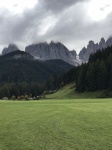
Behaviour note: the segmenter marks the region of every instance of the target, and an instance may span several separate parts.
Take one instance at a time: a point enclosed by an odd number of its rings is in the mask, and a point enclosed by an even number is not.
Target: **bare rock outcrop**
[[[70,64],[77,66],[78,64],[78,62],[76,60],[76,55],[77,55],[75,50],[71,51],[68,50],[63,44],[59,42],[56,43],[52,41],[48,44],[47,42],[35,44],[30,45],[25,48],[25,51],[36,58],[36,59],[45,60],[60,59]]]
[[[2,54],[2,55],[15,51],[19,50],[20,49],[16,46],[18,45],[13,44],[9,44],[9,46],[8,47],[3,49]]]
[[[95,44],[94,41],[89,41],[89,45],[88,43],[87,48],[84,47],[80,52],[79,55],[79,57],[82,61],[87,62],[89,58],[90,54],[97,52],[96,51],[104,49],[109,46],[112,46],[112,37],[110,37],[106,42],[104,38],[101,38],[100,42]]]

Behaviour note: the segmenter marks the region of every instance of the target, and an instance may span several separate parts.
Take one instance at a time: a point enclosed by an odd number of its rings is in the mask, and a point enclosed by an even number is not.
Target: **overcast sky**
[[[46,41],[49,42],[52,40],[57,42],[58,40],[67,46],[70,50],[74,49],[78,52],[85,46],[86,46],[89,40],[94,40],[95,42],[99,42],[100,38],[103,37],[106,39],[112,35],[112,0],[0,0],[0,53],[4,47],[8,46],[9,43],[13,43],[17,44],[20,49],[24,50],[25,46],[33,43],[37,43]]]

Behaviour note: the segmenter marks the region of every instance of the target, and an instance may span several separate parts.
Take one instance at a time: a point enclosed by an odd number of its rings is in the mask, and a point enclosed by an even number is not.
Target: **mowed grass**
[[[11,101],[0,101],[0,150],[112,150],[112,99],[79,99],[75,100],[75,99],[71,100],[67,99],[68,100],[48,100],[20,102],[16,101],[17,102]]]

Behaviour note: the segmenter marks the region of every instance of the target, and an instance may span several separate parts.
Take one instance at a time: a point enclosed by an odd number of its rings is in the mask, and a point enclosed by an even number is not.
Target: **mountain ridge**
[[[17,45],[13,43],[14,44],[9,44],[9,46],[4,48],[2,52],[2,55],[4,55],[11,52],[19,50],[18,46]]]
[[[101,39],[99,43],[95,43],[94,41],[90,40],[87,46],[87,49],[85,46],[79,53],[79,57],[82,61],[87,62],[89,58],[90,54],[97,52],[99,50],[101,50],[107,48],[108,46],[112,46],[112,37],[108,38],[106,42],[104,38],[101,38]]]
[[[19,51],[16,51],[0,56],[0,83],[10,83],[15,82],[13,83],[22,82],[34,82],[41,83],[45,82],[49,79],[54,77],[56,75],[60,75],[60,74],[65,72],[72,68],[73,66],[67,63],[62,60],[52,60],[42,61],[36,60],[29,54],[25,52]],[[22,56],[20,57],[16,57],[14,56],[18,56],[18,54]]]
[[[77,55],[75,50],[71,51],[68,50],[66,46],[65,47],[62,43],[58,42],[56,43],[52,41],[48,44],[47,42],[35,44],[30,45],[25,48],[25,52],[26,52],[30,54],[38,59],[46,60],[57,59],[61,59],[66,62],[72,65],[73,65],[77,66],[78,64],[76,60],[76,57]]]
[[[112,46],[112,37],[111,37],[106,40],[103,38],[102,37],[99,43],[95,43],[94,41],[90,40],[88,43],[87,47],[83,47],[81,51],[80,51],[78,55],[77,54],[75,50],[70,51],[66,46],[59,42],[55,42],[51,41],[50,43],[45,42],[34,44],[29,45],[25,47],[25,52],[26,52],[36,59],[39,60],[51,60],[60,59],[70,64],[75,66],[79,66],[82,62],[88,62],[88,61],[90,54],[97,52],[99,50],[101,50],[107,48],[108,46]],[[8,47],[3,49],[2,54],[2,55],[15,51],[19,50],[19,49],[16,44],[9,44],[9,46]]]

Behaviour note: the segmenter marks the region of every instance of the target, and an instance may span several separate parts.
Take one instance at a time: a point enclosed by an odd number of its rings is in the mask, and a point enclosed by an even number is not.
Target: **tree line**
[[[82,64],[79,68],[77,73],[76,84],[76,91],[80,92],[89,91],[104,90],[109,89],[107,90],[112,90],[112,47],[108,47],[108,48],[101,50],[100,50],[93,54],[91,54],[89,60],[87,64]]]
[[[19,97],[25,97],[27,95],[29,97],[36,97],[42,94],[46,91],[46,92],[50,91],[54,91],[59,89],[63,86],[67,84],[75,81],[76,74],[77,70],[77,67],[75,67],[66,72],[60,75],[59,73],[59,75],[55,75],[51,77],[46,81],[45,82],[40,84],[41,83],[35,82],[17,82],[19,83],[11,82],[5,82],[0,84],[0,99],[4,98],[5,97],[9,98],[9,99],[13,97],[15,97],[15,99]]]
[[[101,50],[100,50],[93,54],[91,54],[88,63],[83,64],[80,66],[76,67],[72,67],[67,72],[65,66],[65,71],[62,72],[64,73],[57,73],[64,67],[64,63],[60,69],[58,65],[55,73],[54,68],[55,70],[54,63],[50,69],[48,64],[52,62],[47,62],[47,68],[44,64],[44,68],[48,70],[46,74],[46,72],[43,73],[44,77],[41,76],[42,72],[39,73],[39,71],[40,70],[36,70],[38,73],[35,73],[35,66],[34,63],[27,60],[18,60],[17,59],[15,65],[11,62],[15,62],[14,60],[9,61],[9,60],[6,61],[4,65],[6,65],[6,71],[3,67],[3,71],[0,74],[2,78],[2,80],[0,80],[0,98],[6,97],[10,98],[13,96],[17,97],[20,96],[24,96],[26,95],[30,97],[35,97],[39,95],[40,95],[46,91],[52,91],[60,89],[63,86],[72,82],[74,82],[76,88],[74,89],[78,92],[90,91],[103,90],[112,90],[112,47],[108,47],[108,48]],[[14,72],[16,70],[12,69],[12,74],[7,75],[8,70],[9,70],[8,66],[8,62],[10,62],[19,72],[18,74]],[[2,60],[1,63],[0,70],[2,70]],[[20,69],[20,65],[18,69],[17,65],[18,65],[22,64]],[[31,72],[32,68],[34,70],[32,74]],[[5,79],[5,73],[7,77]],[[27,70],[26,73],[23,71]],[[30,71],[28,66],[30,66]],[[49,75],[49,71],[51,71],[50,73]],[[41,65],[40,67],[37,68],[41,68]],[[51,75],[52,72],[52,77]],[[40,82],[43,81],[45,82]]]
[[[25,95],[35,97],[42,94],[43,92],[60,88],[61,85],[62,87],[62,83],[61,81],[64,77],[63,78],[63,73],[72,68],[73,68],[73,66],[68,64],[65,62],[61,60],[54,60],[44,61],[40,61],[30,58],[27,55],[27,53],[20,52],[16,51],[18,52],[14,52],[1,56],[0,57],[0,99],[4,97],[6,97],[10,98],[13,96],[17,97],[19,96],[23,96]],[[20,58],[19,59],[15,59],[19,56],[20,56]],[[25,57],[21,57],[24,53]]]

